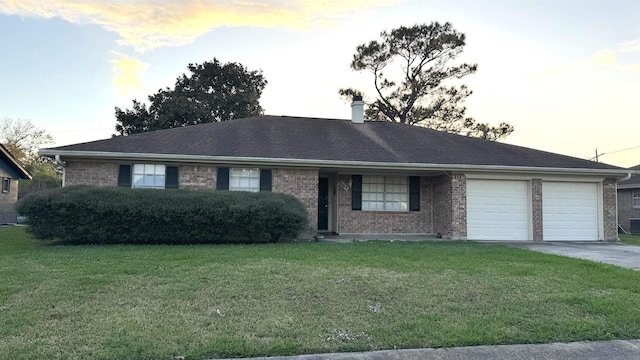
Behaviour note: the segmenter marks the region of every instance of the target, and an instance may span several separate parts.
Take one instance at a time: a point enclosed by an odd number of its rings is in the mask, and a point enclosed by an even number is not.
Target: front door
[[[329,178],[319,178],[318,195],[318,230],[328,230],[329,208]]]

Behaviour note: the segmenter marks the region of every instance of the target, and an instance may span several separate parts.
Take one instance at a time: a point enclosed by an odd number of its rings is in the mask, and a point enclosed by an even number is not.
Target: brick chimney
[[[364,123],[364,103],[361,96],[355,95],[353,99],[351,106],[352,110],[352,114],[351,121],[354,123]]]

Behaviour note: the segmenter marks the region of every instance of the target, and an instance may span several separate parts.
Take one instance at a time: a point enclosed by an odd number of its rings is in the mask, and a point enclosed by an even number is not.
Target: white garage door
[[[528,240],[529,217],[528,212],[528,181],[476,180],[467,180],[467,238],[473,240]]]
[[[597,184],[592,183],[543,182],[543,240],[579,241],[598,240],[598,217]]]

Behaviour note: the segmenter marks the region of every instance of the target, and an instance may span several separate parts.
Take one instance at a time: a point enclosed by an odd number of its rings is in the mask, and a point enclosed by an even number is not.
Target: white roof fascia
[[[116,160],[121,159],[172,162],[195,163],[240,164],[261,164],[275,166],[320,167],[330,167],[356,169],[416,170],[463,171],[519,172],[530,172],[556,174],[565,174],[604,175],[616,177],[622,177],[633,171],[626,169],[617,170],[611,169],[565,168],[492,165],[448,164],[406,163],[333,160],[305,159],[252,157],[219,156],[197,155],[167,154],[107,152],[45,149],[40,149],[39,154],[45,156],[53,156],[58,155],[62,157],[73,158],[107,159]]]

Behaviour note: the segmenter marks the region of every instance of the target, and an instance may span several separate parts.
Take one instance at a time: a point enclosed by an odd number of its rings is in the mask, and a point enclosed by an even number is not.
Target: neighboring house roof
[[[633,174],[628,180],[620,181],[618,183],[618,189],[632,189],[639,188],[640,190],[640,173],[636,174]],[[640,165],[635,166],[628,168],[631,170],[640,171]]]
[[[150,132],[41,150],[40,154],[50,156],[59,155],[69,157],[147,159],[151,160],[229,162],[242,160],[263,163],[297,164],[306,166],[347,167],[442,169],[510,170],[519,169],[579,172],[590,172],[620,175],[626,174],[626,169],[605,164],[513,145],[456,135],[434,130],[392,122],[367,122],[359,124],[346,120],[273,116],[259,116],[223,122],[210,123]]]
[[[24,167],[9,151],[4,145],[0,144],[0,158],[17,174],[18,178],[23,179],[31,179],[32,177],[31,175]]]

